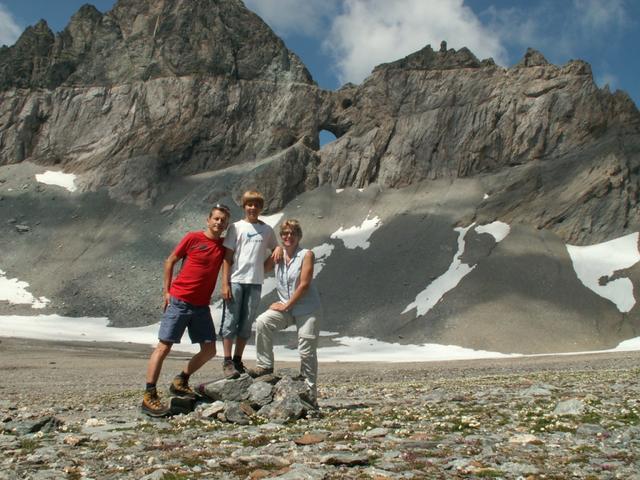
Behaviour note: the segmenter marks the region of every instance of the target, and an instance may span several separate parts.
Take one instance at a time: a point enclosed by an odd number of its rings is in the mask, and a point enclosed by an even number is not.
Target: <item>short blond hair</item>
[[[302,231],[301,226],[299,221],[295,219],[288,219],[281,223],[280,228],[280,235],[287,229],[294,233],[300,240],[303,234]]]
[[[256,191],[249,190],[244,192],[242,196],[242,204],[243,208],[248,202],[254,202],[258,204],[259,208],[263,209],[264,205],[264,197],[260,192]]]

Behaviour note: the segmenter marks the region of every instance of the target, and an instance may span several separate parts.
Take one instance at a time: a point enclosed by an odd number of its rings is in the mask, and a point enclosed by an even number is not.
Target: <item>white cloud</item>
[[[285,36],[292,33],[299,33],[312,36],[322,33],[329,17],[333,16],[338,8],[339,0],[310,1],[306,0],[245,0],[245,5],[260,16],[270,27],[280,35]]]
[[[337,73],[341,81],[359,82],[368,76],[373,67],[381,63],[397,60],[430,44],[437,50],[442,40],[446,40],[450,48],[467,47],[480,58],[493,57],[498,63],[503,62],[506,52],[497,36],[483,26],[471,9],[464,5],[463,0],[396,0],[392,2],[385,0],[345,0],[344,11],[334,18],[331,30],[324,46],[336,60]]]
[[[595,30],[599,31],[622,27],[628,24],[628,20],[624,0],[574,0],[573,4],[574,6],[576,18],[582,29],[588,34]]]
[[[615,91],[618,87],[619,83],[619,79],[615,74],[604,72],[604,73],[596,75],[595,82],[601,87],[608,85],[611,91]]]
[[[12,15],[4,5],[0,3],[0,45],[13,45],[22,32],[22,28],[16,22]]]

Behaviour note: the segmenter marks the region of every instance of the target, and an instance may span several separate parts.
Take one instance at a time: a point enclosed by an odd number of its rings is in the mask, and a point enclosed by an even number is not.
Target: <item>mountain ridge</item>
[[[4,224],[27,224],[28,232],[0,231],[0,238],[12,253],[0,268],[56,301],[49,307],[70,315],[106,315],[116,327],[147,324],[157,320],[155,286],[159,262],[186,231],[200,229],[202,216],[213,202],[231,203],[236,218],[242,214],[235,203],[245,189],[256,188],[266,193],[266,213],[280,212],[301,219],[309,246],[330,245],[332,253],[317,280],[327,299],[325,326],[348,335],[372,335],[385,340],[443,342],[498,351],[544,352],[607,348],[640,333],[638,309],[622,314],[613,303],[586,288],[577,277],[565,245],[591,245],[640,230],[640,113],[627,94],[597,88],[587,63],[574,60],[561,67],[549,64],[540,52],[529,49],[519,63],[507,69],[475,57],[470,50],[426,47],[402,59],[378,66],[360,85],[347,84],[333,92],[317,86],[302,63],[266,25],[238,1],[199,0],[145,1],[121,0],[105,15],[88,6],[81,8],[64,31],[55,36],[43,22],[27,30],[15,46],[0,50],[0,71],[16,84],[0,91],[0,168]],[[455,259],[458,237],[455,228],[497,222],[509,224],[512,233],[501,243],[470,229],[465,257],[476,267],[426,313],[403,312],[431,282],[444,274]],[[380,221],[367,250],[346,248],[333,234],[376,216]],[[48,167],[76,174],[79,193],[60,192],[31,178]],[[639,266],[635,265],[603,280],[606,284],[623,275],[640,286]],[[336,134],[336,140],[320,148],[318,135],[324,129]],[[94,79],[125,78],[125,82],[101,84]],[[28,80],[37,82],[28,89],[15,86]],[[38,271],[25,266],[38,259]],[[193,14],[208,6],[207,16]]]

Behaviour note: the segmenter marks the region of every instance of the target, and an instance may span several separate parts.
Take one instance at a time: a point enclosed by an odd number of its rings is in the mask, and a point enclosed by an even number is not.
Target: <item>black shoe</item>
[[[225,360],[223,363],[222,370],[223,368],[223,373],[226,379],[235,379],[239,377],[240,373],[237,371],[233,361],[229,360]]]
[[[241,359],[238,360],[234,359],[233,359],[233,363],[236,370],[239,374],[242,374],[246,373],[246,369]]]

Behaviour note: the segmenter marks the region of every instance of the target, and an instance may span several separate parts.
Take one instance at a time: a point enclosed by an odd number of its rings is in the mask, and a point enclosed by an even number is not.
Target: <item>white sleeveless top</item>
[[[290,299],[298,285],[300,277],[303,260],[306,254],[310,250],[298,248],[287,265],[284,258],[275,265],[275,276],[277,283],[277,293],[280,301],[284,303]],[[293,316],[302,315],[309,315],[319,309],[321,305],[318,291],[312,281],[304,295],[294,304],[290,312]]]

